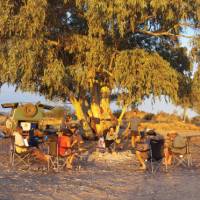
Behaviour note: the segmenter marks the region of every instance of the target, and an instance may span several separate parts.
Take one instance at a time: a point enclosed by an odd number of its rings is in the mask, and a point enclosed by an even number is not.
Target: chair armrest
[[[26,146],[22,146],[18,145],[15,144],[15,147],[20,147],[21,148],[28,149],[30,147]]]

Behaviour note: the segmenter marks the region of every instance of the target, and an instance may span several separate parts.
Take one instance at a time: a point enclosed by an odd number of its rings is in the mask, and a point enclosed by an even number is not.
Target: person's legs
[[[172,154],[169,150],[169,148],[165,148],[164,151],[164,164],[167,165],[171,165],[172,161]]]
[[[67,169],[72,169],[72,164],[75,157],[75,154],[72,154],[68,156],[66,160],[66,165]]]
[[[32,155],[39,160],[43,161],[48,162],[49,157],[50,156],[46,155],[38,149],[33,149],[32,151]]]
[[[144,159],[142,157],[142,153],[140,151],[136,151],[136,156],[139,161],[141,165],[141,169],[145,169],[144,170],[146,169],[146,165]]]

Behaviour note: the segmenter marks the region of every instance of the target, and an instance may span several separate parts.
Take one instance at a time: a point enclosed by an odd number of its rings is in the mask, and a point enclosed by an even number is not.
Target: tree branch
[[[52,46],[58,46],[59,44],[59,42],[57,41],[51,40],[47,40],[47,43]]]
[[[193,36],[186,35],[180,34],[174,34],[167,31],[165,32],[154,32],[146,31],[138,30],[136,31],[141,33],[150,35],[155,36],[166,36],[177,37],[181,37],[190,38],[190,39],[195,37]]]

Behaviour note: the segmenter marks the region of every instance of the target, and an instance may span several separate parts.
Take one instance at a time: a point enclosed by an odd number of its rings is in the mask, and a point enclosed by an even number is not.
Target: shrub
[[[146,113],[148,114],[144,115],[143,119],[149,121],[153,120],[153,119],[155,115],[152,113]]]
[[[193,124],[200,126],[200,116],[196,116],[192,118],[191,121]]]

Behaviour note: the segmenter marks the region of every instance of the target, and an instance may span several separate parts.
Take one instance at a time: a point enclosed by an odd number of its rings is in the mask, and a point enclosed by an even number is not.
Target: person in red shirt
[[[61,136],[58,137],[58,152],[60,156],[66,156],[71,149],[72,141],[72,135],[73,135],[71,131],[69,130],[64,130]]]
[[[73,132],[71,130],[67,129],[65,129],[62,134],[62,136],[59,136],[58,139],[58,150],[59,156],[68,158],[66,160],[66,166],[68,169],[72,169],[72,164],[74,159],[76,155],[73,151],[72,148],[74,144],[73,137]]]

